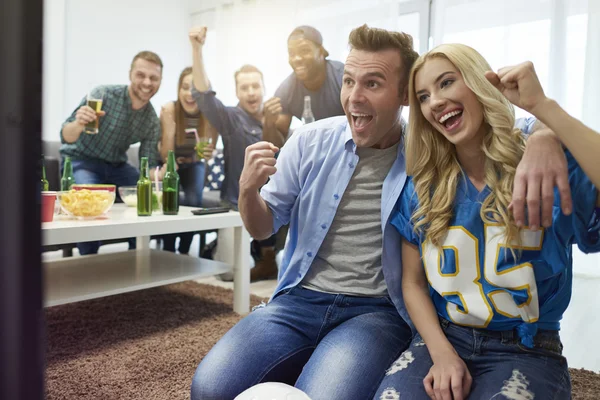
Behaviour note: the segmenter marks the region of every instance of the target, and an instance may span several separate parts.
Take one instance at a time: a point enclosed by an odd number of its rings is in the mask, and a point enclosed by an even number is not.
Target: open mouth
[[[295,65],[293,68],[295,72],[306,72],[307,68],[305,65]]]
[[[463,110],[461,109],[455,109],[441,116],[438,121],[441,124],[445,127],[447,131],[452,131],[457,128],[460,124],[462,120]]]
[[[351,113],[353,125],[357,131],[361,131],[365,129],[371,123],[373,119],[373,115],[364,113]]]

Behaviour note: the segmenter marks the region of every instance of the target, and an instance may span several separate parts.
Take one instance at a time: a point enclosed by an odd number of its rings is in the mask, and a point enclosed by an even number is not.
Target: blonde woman
[[[570,379],[558,332],[560,319],[570,300],[572,273],[571,245],[576,243],[583,252],[600,251],[600,213],[599,206],[600,169],[595,159],[600,152],[600,136],[570,117],[554,102],[546,98],[530,62],[492,74],[485,59],[469,46],[447,43],[418,58],[412,70],[409,83],[410,125],[406,145],[408,180],[391,220],[402,236],[402,290],[407,309],[418,332],[409,347],[387,372],[376,398],[427,399],[488,399],[492,398],[547,399],[570,399]],[[525,145],[521,132],[514,130],[514,110],[509,100],[533,114],[555,132],[566,148],[573,205],[570,215],[562,214],[558,201],[541,207],[553,207],[553,221],[549,228],[516,224],[511,212],[511,200],[516,168],[523,155]]]

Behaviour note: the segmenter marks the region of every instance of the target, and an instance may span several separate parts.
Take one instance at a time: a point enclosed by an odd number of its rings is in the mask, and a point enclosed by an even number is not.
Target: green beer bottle
[[[49,183],[46,177],[45,165],[45,161],[43,153],[41,156],[42,173],[41,178],[41,190],[44,191],[48,191],[49,189]]]
[[[76,183],[74,178],[71,160],[71,158],[67,156],[65,159],[62,179],[61,180],[61,186],[60,191],[67,191],[71,190],[72,186]]]
[[[142,157],[140,165],[140,175],[139,179],[137,183],[137,212],[138,216],[151,216],[152,212],[152,182],[149,177],[148,161],[148,157]]]
[[[162,199],[163,207],[163,214],[168,215],[177,215],[179,210],[179,176],[175,169],[175,157],[173,152],[171,149],[168,154],[167,169],[163,179],[163,195]]]

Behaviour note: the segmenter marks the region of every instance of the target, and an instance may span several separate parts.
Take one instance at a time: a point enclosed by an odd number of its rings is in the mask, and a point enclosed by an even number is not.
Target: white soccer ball
[[[234,400],[312,400],[304,392],[292,386],[283,383],[273,382],[269,382],[265,383],[261,383],[246,390],[235,398]]]

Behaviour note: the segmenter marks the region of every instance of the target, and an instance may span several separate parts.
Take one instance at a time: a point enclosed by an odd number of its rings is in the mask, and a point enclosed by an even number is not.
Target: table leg
[[[138,251],[145,252],[149,252],[150,248],[150,236],[140,236],[136,237],[136,250]]]
[[[143,280],[147,278],[150,272],[150,236],[137,236],[136,239],[136,277],[139,281]]]
[[[236,227],[234,230],[233,250],[234,258],[233,262],[234,272],[234,311],[242,315],[247,314],[250,310],[250,235],[244,227]]]
[[[218,230],[218,244],[215,252],[213,256],[214,260],[221,261],[225,263],[234,266],[234,254],[235,250],[234,241],[234,228],[223,228]]]

